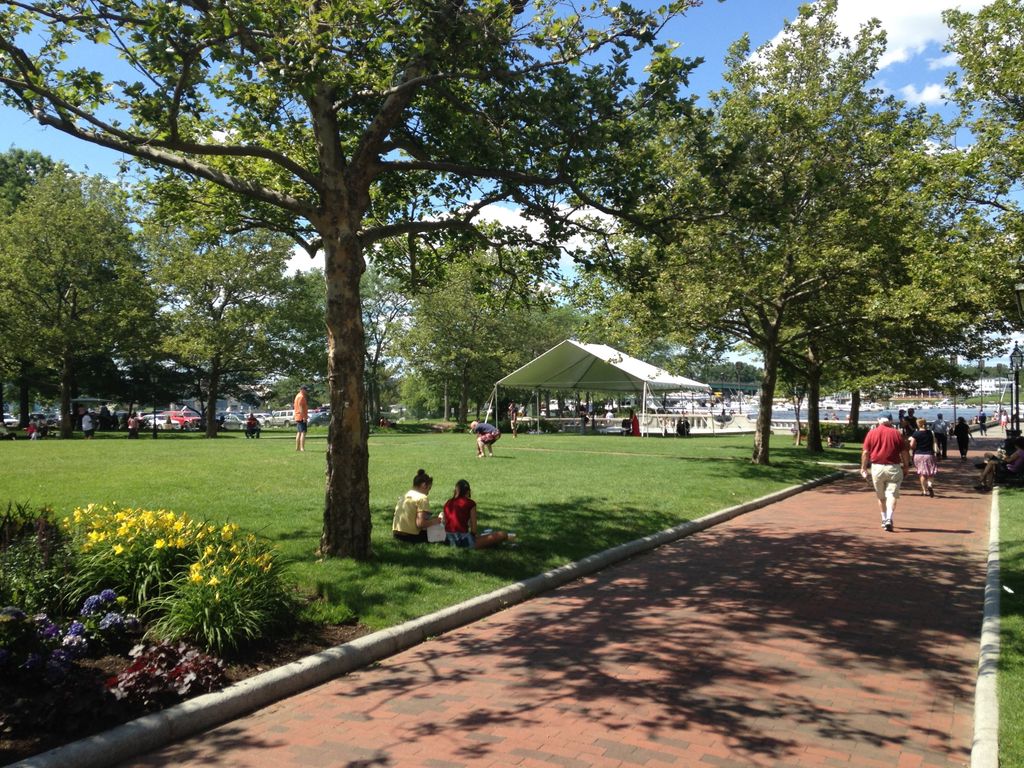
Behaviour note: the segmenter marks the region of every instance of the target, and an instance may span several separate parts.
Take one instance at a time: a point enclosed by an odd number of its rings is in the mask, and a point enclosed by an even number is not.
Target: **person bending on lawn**
[[[477,453],[478,458],[484,457],[486,451],[489,456],[493,457],[493,452],[492,445],[500,438],[501,434],[499,430],[494,426],[486,422],[481,422],[473,421],[470,425],[470,431],[476,435]]]

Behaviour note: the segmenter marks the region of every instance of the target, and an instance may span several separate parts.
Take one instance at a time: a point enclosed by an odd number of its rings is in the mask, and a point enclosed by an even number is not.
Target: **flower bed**
[[[77,510],[58,526],[52,511],[10,505],[0,519],[0,757],[15,743],[13,754],[23,757],[33,743],[45,746],[90,733],[192,696],[221,688],[228,680],[222,655],[236,658],[295,629],[299,603],[269,545],[234,525],[196,521],[181,513],[91,505]]]

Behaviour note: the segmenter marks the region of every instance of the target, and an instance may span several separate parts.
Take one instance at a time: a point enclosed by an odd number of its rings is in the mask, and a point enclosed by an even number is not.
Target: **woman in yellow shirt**
[[[393,522],[393,535],[396,540],[411,543],[427,543],[427,527],[443,522],[441,515],[431,516],[428,494],[432,486],[432,478],[423,469],[419,469],[412,483],[412,488],[397,502]]]

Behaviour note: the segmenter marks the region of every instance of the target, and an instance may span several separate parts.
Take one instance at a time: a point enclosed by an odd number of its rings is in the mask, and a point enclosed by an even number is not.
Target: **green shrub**
[[[91,504],[84,508],[76,508],[64,523],[78,549],[77,568],[70,580],[69,595],[74,604],[102,588],[110,588],[128,597],[132,604],[140,608],[163,592],[178,573],[187,569],[201,551],[204,542],[218,536],[218,526],[191,520],[187,516],[164,510],[157,511],[125,508],[113,509],[106,506]]]
[[[224,541],[206,546],[200,558],[174,580],[167,594],[151,603],[157,617],[150,628],[150,635],[166,641],[188,640],[220,654],[239,650],[243,646],[286,629],[298,611],[298,603],[275,563],[270,548],[250,534],[235,541]]]
[[[233,524],[218,525],[193,520],[186,515],[165,510],[119,509],[93,505],[75,510],[66,523],[81,551],[72,593],[79,597],[106,586],[129,596],[150,624],[148,635],[164,640],[187,640],[218,653],[237,650],[254,641],[282,630],[298,612],[297,604],[269,545],[250,534],[244,534]]]
[[[66,596],[65,582],[74,565],[74,558],[67,537],[56,521],[53,510],[47,507],[33,508],[26,504],[9,504],[0,515],[0,605],[17,605],[29,613],[45,612],[58,614],[71,607],[63,600]]]

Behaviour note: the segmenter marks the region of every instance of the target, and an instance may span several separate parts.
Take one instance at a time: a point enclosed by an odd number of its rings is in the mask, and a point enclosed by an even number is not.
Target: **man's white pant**
[[[881,516],[883,524],[892,523],[893,514],[896,502],[904,476],[902,466],[898,464],[872,464],[871,469],[872,483],[878,499]]]

